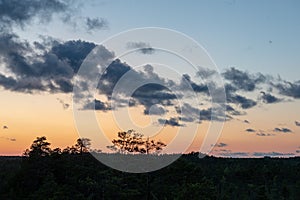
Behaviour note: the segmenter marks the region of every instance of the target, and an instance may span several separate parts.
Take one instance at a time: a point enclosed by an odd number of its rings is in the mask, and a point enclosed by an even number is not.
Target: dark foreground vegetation
[[[169,166],[155,172],[138,174],[133,174],[117,171],[102,164],[90,154],[86,150],[81,144],[82,140],[77,141],[77,145],[61,150],[57,149],[51,150],[45,138],[35,142],[23,157],[0,157],[0,199],[70,199],[74,200],[93,199],[198,199],[259,199],[263,200],[272,199],[300,199],[300,158],[292,158],[284,159],[276,158],[246,159],[236,159],[208,157],[199,160],[197,153],[186,154]]]

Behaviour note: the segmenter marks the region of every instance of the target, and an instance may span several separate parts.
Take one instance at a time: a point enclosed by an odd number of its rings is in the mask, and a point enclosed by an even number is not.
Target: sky
[[[281,1],[277,0],[251,1],[220,0],[216,1],[135,1],[131,0],[99,1],[63,1],[57,0],[39,1],[35,0],[17,1],[3,0],[0,4],[0,151],[0,155],[20,155],[37,136],[45,135],[54,147],[65,147],[74,144],[78,137],[86,136],[91,138],[93,147],[106,151],[105,147],[106,143],[99,139],[99,128],[110,140],[116,137],[117,132],[133,128],[147,136],[152,136],[171,145],[167,152],[198,151],[212,123],[220,123],[222,116],[212,118],[210,93],[206,83],[211,84],[221,76],[223,83],[227,102],[221,105],[226,108],[226,120],[218,138],[210,154],[217,156],[248,157],[271,156],[297,156],[300,152],[300,100],[300,56],[300,26],[299,1]],[[154,38],[154,34],[138,34],[134,32],[129,40],[126,35],[109,44],[108,39],[122,32],[142,27],[158,27],[184,34],[201,45],[201,62],[205,64],[202,73],[208,82],[203,82],[195,70],[179,57],[154,48],[162,43],[174,48],[186,45],[185,40],[173,41],[171,36],[162,38],[163,31],[159,33],[156,39],[144,41],[143,38]],[[95,96],[86,96],[82,93],[79,99],[74,98],[73,88],[76,76],[84,60],[95,47],[99,50],[98,54],[109,67],[98,83]],[[115,108],[111,108],[113,90],[119,80],[129,71],[135,75],[136,80],[155,80],[165,87],[150,84],[140,88],[131,96],[122,92],[122,98],[131,102],[130,106],[120,102]],[[125,44],[124,48],[128,50],[141,49],[115,60],[121,42]],[[98,124],[97,128],[92,125],[90,120],[83,117],[89,113],[95,114]],[[179,103],[177,94],[192,94],[200,102],[194,102],[188,97],[181,98]],[[81,84],[94,85],[90,79],[81,80]],[[188,84],[194,92],[189,93],[185,90],[184,84]],[[196,135],[191,145],[186,145],[195,131]],[[129,113],[129,117],[115,118],[125,113]],[[76,118],[77,114],[83,116],[79,123]],[[163,63],[167,63],[171,68],[166,67]],[[213,68],[207,68],[208,62]]]

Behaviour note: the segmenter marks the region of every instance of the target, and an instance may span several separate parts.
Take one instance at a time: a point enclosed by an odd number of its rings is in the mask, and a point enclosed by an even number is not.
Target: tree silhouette
[[[51,152],[50,143],[45,140],[47,140],[45,136],[41,136],[43,137],[37,137],[36,140],[34,140],[32,145],[31,145],[30,149],[26,149],[24,153],[25,156],[34,157],[42,157],[50,155],[52,151]]]
[[[166,148],[166,144],[162,143],[164,142],[158,141],[157,142],[153,140],[150,141],[149,138],[149,136],[146,141],[144,143],[144,148],[142,149],[143,153],[150,154],[148,153],[155,152],[160,152],[165,146]]]
[[[131,130],[127,130],[129,131],[118,132],[118,139],[114,139],[112,140],[113,146],[108,146],[109,149],[120,152],[121,153],[127,153],[140,152],[141,150],[141,146],[143,145],[142,134],[135,132],[137,131]]]
[[[91,140],[88,138],[80,138],[78,139],[77,140],[77,144],[76,142],[75,147],[80,154],[89,152],[89,148],[91,144]]]
[[[91,140],[88,138],[79,138],[78,140],[77,138],[76,144],[71,146],[71,147],[68,146],[64,149],[63,149],[62,153],[65,154],[81,154],[89,152],[89,149],[91,144]]]
[[[143,134],[139,133],[134,130],[127,130],[129,131],[118,132],[118,139],[113,139],[112,141],[113,145],[112,146],[108,146],[106,147],[114,151],[116,151],[122,153],[140,153],[147,154],[160,151],[167,145],[160,141],[157,142],[153,140],[149,141],[149,136],[145,141],[143,138]]]

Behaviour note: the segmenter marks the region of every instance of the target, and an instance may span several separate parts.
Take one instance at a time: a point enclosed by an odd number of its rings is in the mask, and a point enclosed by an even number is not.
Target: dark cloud
[[[111,110],[111,109],[108,103],[103,102],[100,100],[94,99],[94,101],[92,102],[88,102],[84,105],[83,109],[86,110],[93,110],[106,111]]]
[[[169,118],[171,119],[158,119],[159,124],[163,125],[167,125],[175,127],[180,127],[185,125],[179,123],[179,119],[174,117]]]
[[[15,0],[0,0],[0,30],[3,29],[10,28],[14,25],[18,25],[22,27],[29,23],[36,17],[42,22],[49,22],[52,17],[54,13],[61,13],[65,15],[69,14],[68,12],[71,8],[71,4],[68,3],[71,1],[48,0],[21,0],[23,1]]]
[[[80,1],[66,0],[24,0],[20,1],[16,0],[0,0],[0,31],[12,31],[12,27],[18,26],[24,29],[28,25],[33,21],[38,20],[39,24],[43,23],[47,23],[51,21],[54,15],[58,16],[61,21],[67,25],[72,26],[75,30],[79,27],[85,27],[89,31],[106,28],[108,24],[106,20],[102,18],[93,18],[80,16]]]
[[[0,37],[0,49],[6,49],[4,50],[0,50],[0,59],[2,59],[4,65],[8,71],[14,75],[14,77],[0,74],[0,85],[9,90],[13,91],[33,93],[35,91],[46,91],[54,93],[60,92],[65,93],[72,92],[73,88],[72,81],[73,76],[78,70],[85,57],[95,46],[95,44],[82,41],[68,41],[60,44],[58,41],[53,41],[48,44],[39,43],[39,45],[44,47],[50,50],[44,50],[42,54],[34,52],[33,48],[35,48],[25,41],[20,41],[18,37],[12,34],[10,35],[1,35]],[[46,45],[50,45],[50,49],[46,46]]]
[[[295,120],[295,125],[298,126],[300,126],[300,122],[296,121]]]
[[[292,156],[296,155],[293,153],[289,153],[273,152],[254,152],[252,155],[256,157],[262,157],[266,156],[273,157],[281,157]]]
[[[144,113],[149,114],[149,110],[153,105],[168,106],[172,106],[174,101],[179,97],[168,88],[172,88],[175,83],[169,80],[166,80],[155,73],[151,65],[145,65],[142,72],[137,72],[131,69],[131,79],[127,82],[123,84],[129,87],[124,87],[125,90],[135,84],[139,82],[141,86],[134,91],[131,97],[135,99],[139,105],[143,105],[145,108]],[[123,92],[127,95],[131,94],[127,94],[128,90]],[[133,78],[136,82],[131,82]],[[163,112],[162,108],[159,110]]]
[[[59,98],[56,99],[59,101],[60,104],[61,102],[63,109],[68,109],[70,106],[70,104],[63,102],[65,101]]]
[[[246,112],[239,111],[235,109],[231,106],[230,105],[226,105],[226,111],[231,115],[237,116],[242,115],[246,114],[244,113]]]
[[[156,105],[152,105],[150,108],[146,107],[144,111],[144,114],[147,115],[162,115],[166,113],[167,111],[161,106]]]
[[[96,44],[89,42],[78,40],[74,41],[73,39],[72,41],[68,41],[63,43],[57,43],[57,41],[53,41],[54,44],[51,50],[48,54],[52,54],[56,55],[58,59],[67,62],[72,69],[72,72],[77,73],[78,70],[83,61],[86,57],[91,51],[93,49],[96,47]],[[107,49],[103,49],[103,55],[106,54],[112,54]],[[113,57],[113,55],[104,55],[108,57]],[[58,73],[61,74],[61,72]]]
[[[229,150],[224,150],[222,153],[221,150],[219,154],[220,156],[231,157],[286,157],[295,156],[295,154],[294,153],[290,153],[274,152],[256,152],[252,153],[246,152],[233,152]]]
[[[258,136],[265,137],[272,136],[276,136],[274,134],[270,133],[266,133],[259,131],[261,132],[255,134]]]
[[[102,18],[91,18],[87,17],[86,20],[87,29],[90,31],[104,29],[108,27],[108,23],[107,20],[106,20]]]
[[[266,93],[262,91],[261,94],[261,98],[263,102],[268,104],[280,102],[282,100],[268,93]]]
[[[173,105],[173,101],[177,98],[176,94],[173,94],[168,88],[175,83],[160,77],[154,71],[152,65],[145,65],[141,71],[137,71],[131,68],[130,66],[118,59],[116,59],[109,64],[106,70],[101,75],[99,83],[97,87],[99,94],[103,94],[110,100],[114,101],[114,106],[122,107],[123,106],[127,106],[128,102],[127,100],[130,98],[132,103],[134,103],[129,106],[134,106],[141,105],[145,107],[144,113],[145,115],[154,114],[158,115],[166,113],[167,109],[162,108],[162,106],[169,106]],[[135,90],[136,91],[131,91],[130,87],[135,89],[136,85],[142,85]],[[112,98],[112,96],[114,89],[117,90],[114,94],[118,94]],[[122,84],[122,86],[116,88],[116,84]],[[127,78],[122,78],[122,83],[119,82],[123,76]],[[151,107],[153,109],[150,111]]]
[[[14,31],[12,27],[18,26],[23,28],[37,19],[42,23],[46,23],[50,21],[54,14],[59,14],[62,20],[69,23],[71,19],[71,15],[76,15],[76,2],[67,0],[63,1],[55,0],[26,0],[22,1],[12,0],[2,0],[0,3],[0,60],[4,68],[5,73],[0,73],[0,85],[5,89],[13,91],[31,93],[42,91],[53,93],[68,93],[73,91],[72,79],[74,75],[78,70],[82,62],[89,52],[97,45],[82,41],[72,41],[62,42],[44,37],[42,42],[35,41],[31,44],[25,40],[20,39]],[[101,20],[88,19],[90,26],[98,27]]]
[[[218,147],[222,148],[220,147],[225,147],[229,145],[225,143],[220,142],[222,143],[219,143],[214,146]]]
[[[256,89],[256,84],[263,83],[266,79],[266,77],[264,75],[260,74],[254,75],[250,75],[249,73],[241,71],[235,68],[231,68],[227,70],[222,74],[224,78],[230,82],[234,88],[239,89],[245,91],[254,91],[255,87]]]
[[[8,126],[4,125],[3,128],[4,129],[8,129]]]
[[[186,84],[190,85],[193,91],[197,93],[202,93],[200,92],[208,94],[208,89],[207,85],[202,84],[198,84],[192,81],[190,76],[188,74],[184,74],[182,77],[181,84],[181,89],[183,89],[184,90],[186,86],[185,86]]]
[[[164,106],[171,106],[173,105],[173,101],[177,98],[175,94],[174,94],[165,87],[157,84],[146,84],[139,88],[133,93],[132,97],[136,99],[139,104],[144,106],[145,107],[144,114],[150,114],[149,109],[156,105],[156,104]],[[158,109],[152,110],[153,112],[152,114],[159,114],[157,115],[163,114],[167,111],[160,106],[156,108]]]
[[[197,72],[197,76],[199,76],[203,79],[207,79],[218,73],[217,71],[211,69],[200,67],[199,66],[199,71]]]
[[[282,82],[284,83],[273,84],[274,87],[278,89],[281,94],[284,95],[295,98],[300,98],[300,81],[299,81],[293,83],[286,81]]]
[[[250,124],[250,121],[246,120],[242,121],[245,123]]]
[[[253,129],[249,128],[244,131],[248,132],[257,132]]]
[[[102,73],[98,87],[99,91],[100,94],[104,94],[110,97],[112,94],[114,88],[117,83],[122,76],[130,70],[131,70],[131,67],[125,63],[122,62],[118,59],[116,59],[109,65],[104,73]]]
[[[213,120],[216,121],[220,121],[224,120],[224,115],[221,113],[218,114],[218,109],[214,110],[217,112],[213,112],[212,108],[202,109],[197,108],[187,103],[185,103],[180,107],[181,106],[176,106],[175,108],[178,114],[180,114],[180,120],[186,122],[195,122],[199,123],[202,121],[209,121]]]
[[[207,108],[209,109],[201,109],[200,112],[200,120],[203,121],[212,121],[210,120],[217,121],[221,121],[225,120],[225,117],[223,113],[219,112],[218,113],[218,109],[217,111],[216,109],[217,113],[214,113],[212,108]]]
[[[276,127],[276,129],[275,127],[273,131],[276,132],[289,133],[290,133],[293,131],[288,128],[280,128]]]
[[[228,95],[227,96],[227,101],[228,103],[232,103],[236,104],[242,108],[243,109],[248,109],[253,107],[257,105],[257,103],[253,100],[243,96],[236,94],[230,94]]]
[[[130,49],[138,49],[139,52],[143,54],[153,54],[155,51],[156,50],[152,48],[150,44],[143,42],[128,42],[127,44],[127,48]]]
[[[200,116],[201,110],[190,105],[191,104],[185,103],[180,107],[181,106],[176,106],[175,108],[178,114],[180,114],[180,120],[185,122],[189,122],[200,121]]]
[[[229,150],[224,152],[219,153],[220,156],[229,157],[249,157],[251,154],[247,152],[233,152]]]

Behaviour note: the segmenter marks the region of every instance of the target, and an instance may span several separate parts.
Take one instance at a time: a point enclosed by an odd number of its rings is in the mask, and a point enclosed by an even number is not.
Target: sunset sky
[[[64,147],[73,145],[78,137],[88,137],[92,139],[92,148],[99,148],[104,151],[106,143],[97,139],[99,130],[91,125],[89,120],[82,118],[85,133],[81,133],[74,115],[94,112],[100,128],[109,140],[115,138],[118,131],[132,129],[170,144],[180,129],[185,135],[180,135],[168,152],[181,153],[189,134],[197,133],[193,144],[187,148],[185,152],[198,151],[212,121],[219,122],[218,118],[211,119],[210,93],[198,73],[186,62],[177,57],[154,48],[161,43],[176,47],[177,43],[188,49],[183,41],[171,41],[171,37],[158,38],[156,42],[142,40],[143,36],[137,34],[136,39],[126,42],[127,51],[141,48],[116,60],[117,50],[106,45],[104,41],[119,33],[132,29],[147,27],[158,27],[173,30],[188,36],[201,45],[209,55],[203,55],[204,68],[199,73],[212,83],[218,75],[223,80],[226,96],[226,121],[220,136],[210,154],[218,156],[246,157],[275,156],[300,156],[300,31],[300,2],[296,0],[281,1],[277,0],[255,1],[220,0],[216,1],[133,1],[129,0],[101,1],[91,0],[85,1],[33,0],[29,1],[3,0],[0,5],[0,155],[21,155],[37,136],[46,136],[53,147]],[[99,83],[93,102],[87,100],[79,102],[73,101],[73,92],[74,78],[85,58],[95,47],[100,49],[100,54],[109,67]],[[131,105],[118,104],[116,108],[111,108],[113,87],[129,70],[144,80],[154,79],[164,84],[162,88],[152,84],[139,88],[130,99]],[[174,92],[170,88],[176,88],[176,92],[186,92],[182,89],[184,82],[191,86],[199,102],[195,103],[188,98],[182,99],[184,103],[179,105]],[[209,56],[217,67],[216,71],[209,67]],[[127,108],[131,117],[116,118],[115,113],[119,116],[123,113],[127,113]],[[186,116],[178,111],[179,107],[187,112]],[[168,63],[171,68],[166,67],[163,63]],[[82,80],[82,85],[90,80]],[[111,46],[119,47],[117,42]],[[164,61],[160,65],[157,61]]]

